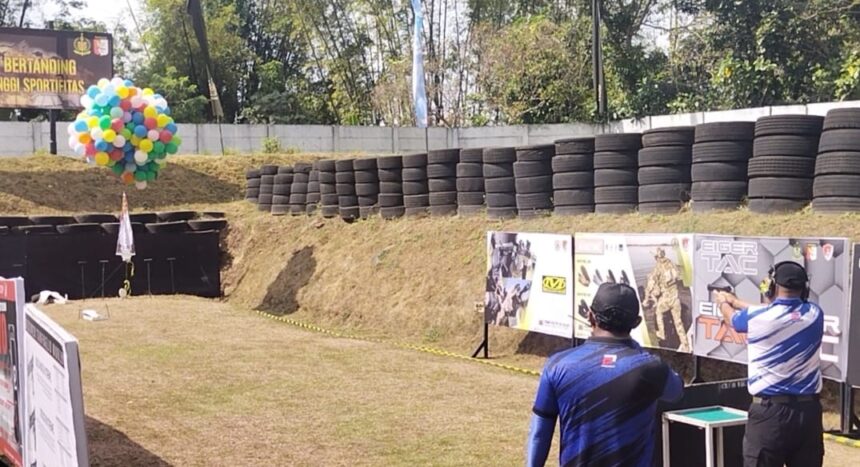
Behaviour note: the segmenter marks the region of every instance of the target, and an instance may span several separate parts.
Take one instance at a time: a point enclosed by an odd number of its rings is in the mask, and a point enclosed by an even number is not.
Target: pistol
[[[730,285],[724,286],[708,285],[707,288],[708,292],[716,292],[714,291],[723,292],[734,294],[734,290],[732,286]]]

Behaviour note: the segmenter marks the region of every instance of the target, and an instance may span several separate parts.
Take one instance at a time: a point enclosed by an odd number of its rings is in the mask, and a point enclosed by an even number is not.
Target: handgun
[[[732,286],[730,285],[724,286],[708,285],[707,288],[708,292],[723,292],[727,293],[734,294],[734,290]]]

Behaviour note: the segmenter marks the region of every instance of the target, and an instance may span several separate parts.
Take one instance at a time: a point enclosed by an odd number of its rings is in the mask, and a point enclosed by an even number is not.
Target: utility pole
[[[601,0],[592,0],[592,9],[593,31],[592,43],[593,69],[593,82],[595,94],[596,104],[599,119],[605,120],[607,115],[607,101],[605,83],[605,78],[603,64],[602,45],[600,35],[600,16]]]

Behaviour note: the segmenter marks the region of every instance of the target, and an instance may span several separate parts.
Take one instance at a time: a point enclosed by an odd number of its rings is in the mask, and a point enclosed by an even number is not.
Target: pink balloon
[[[85,154],[88,156],[93,156],[95,155],[97,151],[92,141],[85,146]]]
[[[111,128],[117,133],[121,132],[124,127],[124,124],[122,118],[118,118],[113,120],[111,124]]]
[[[144,126],[149,130],[155,129],[157,126],[157,121],[155,118],[149,117],[144,120]]]
[[[126,111],[126,113],[125,111],[122,118],[123,120],[123,122],[127,123],[131,121],[132,119],[132,115],[130,112]]]
[[[159,138],[162,143],[166,144],[170,142],[172,140],[173,136],[170,132],[166,130],[162,130]]]
[[[128,110],[132,109],[132,104],[130,100],[129,99],[125,99],[120,102],[120,108],[125,111],[130,111]]]

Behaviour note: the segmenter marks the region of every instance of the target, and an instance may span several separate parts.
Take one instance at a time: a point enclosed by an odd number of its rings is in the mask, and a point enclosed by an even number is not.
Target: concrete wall
[[[640,132],[653,128],[690,125],[724,121],[754,121],[763,116],[789,114],[825,115],[831,108],[860,107],[860,101],[811,104],[654,116],[597,125],[579,123],[547,125],[527,125],[461,128],[368,127],[311,125],[251,125],[179,124],[179,133],[183,140],[181,152],[188,154],[221,154],[222,144],[226,152],[239,153],[261,152],[265,138],[278,138],[282,149],[306,152],[358,152],[379,154],[421,152],[429,148],[515,146],[551,143],[557,139],[587,136],[604,133]],[[0,156],[17,156],[47,151],[50,139],[48,122],[21,123],[17,122],[0,122]],[[57,129],[59,153],[66,155],[71,154],[67,141],[67,122],[60,122]]]

